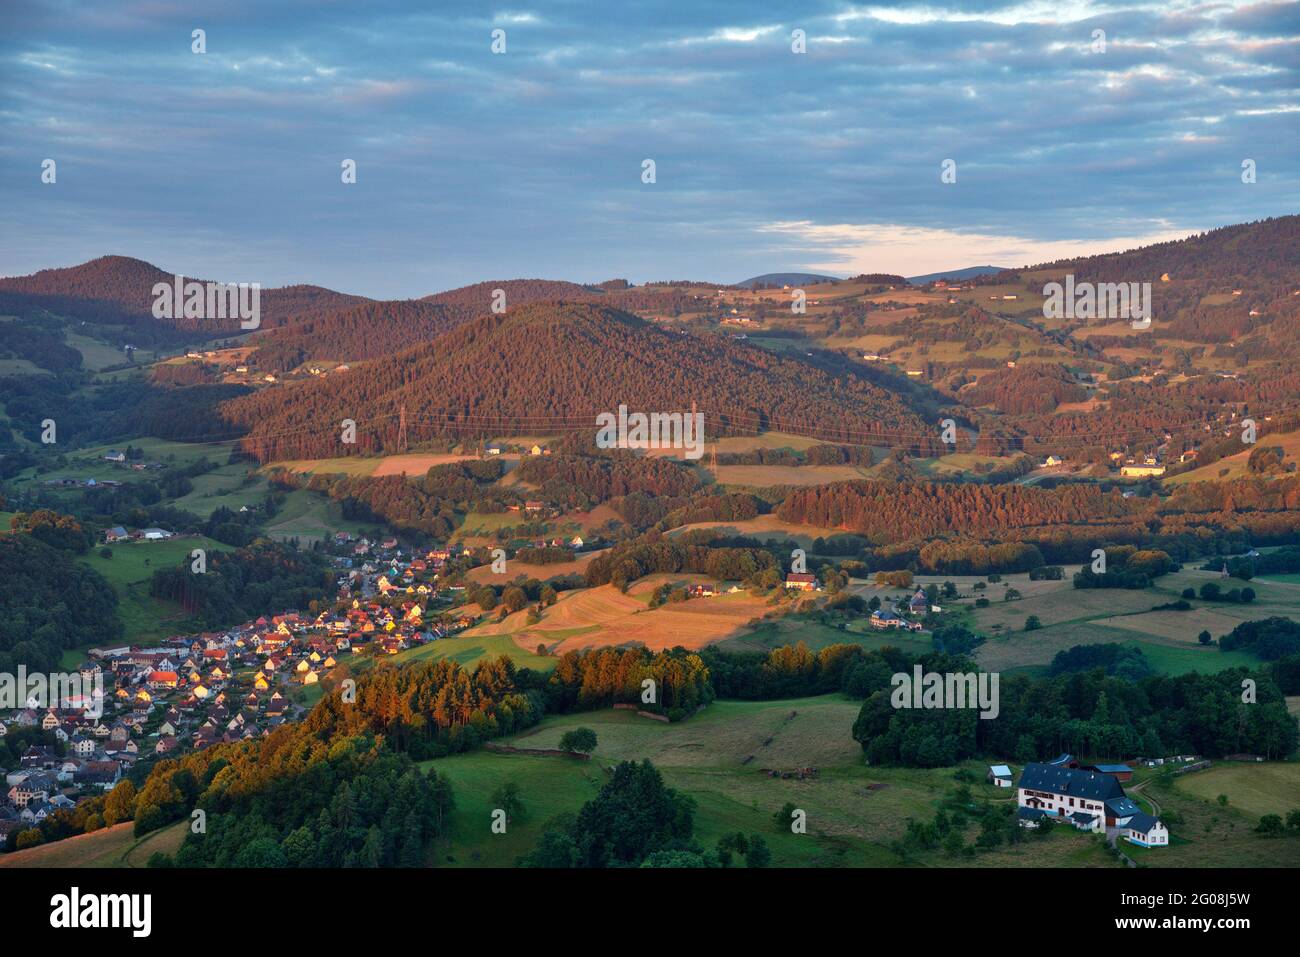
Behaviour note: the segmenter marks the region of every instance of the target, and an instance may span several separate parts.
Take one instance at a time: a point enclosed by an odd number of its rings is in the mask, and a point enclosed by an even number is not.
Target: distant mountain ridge
[[[753,289],[761,285],[776,286],[825,283],[841,281],[840,277],[821,274],[794,272],[779,272],[760,275],[734,284],[738,288]]]
[[[76,266],[42,270],[26,276],[0,278],[0,309],[17,312],[42,309],[93,324],[135,327],[208,332],[215,336],[240,332],[238,320],[221,323],[205,319],[184,318],[158,319],[152,315],[154,285],[172,282],[175,276],[141,259],[109,254]],[[305,313],[317,314],[369,301],[363,297],[346,294],[312,284],[260,289],[260,316],[262,328],[273,327]],[[186,274],[186,281],[206,282],[213,281]]]
[[[1008,267],[985,266],[973,266],[959,269],[942,271],[918,276],[908,277],[908,282],[914,285],[924,285],[939,279],[962,280],[1005,272]]]

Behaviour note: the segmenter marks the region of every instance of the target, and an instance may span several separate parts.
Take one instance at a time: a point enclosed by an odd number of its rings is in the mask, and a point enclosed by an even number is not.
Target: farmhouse
[[[930,609],[928,597],[923,589],[918,589],[909,602],[909,610],[914,614],[926,614]]]
[[[788,574],[785,583],[785,588],[792,588],[807,591],[811,591],[817,589],[817,579],[815,575],[810,573],[792,573]]]
[[[1167,829],[1159,819],[1143,813],[1137,813],[1131,817],[1123,829],[1123,836],[1132,843],[1147,847],[1168,845],[1169,840],[1169,834]]]
[[[904,618],[893,612],[882,609],[879,609],[873,612],[869,620],[871,627],[879,629],[900,629],[919,632],[923,630],[921,624]]]
[[[1099,832],[1113,828],[1131,840],[1130,828],[1136,820],[1144,841],[1148,839],[1153,843],[1160,833],[1153,825],[1140,819],[1147,817],[1126,795],[1115,775],[1090,770],[1076,769],[1064,766],[1072,761],[1068,755],[1062,755],[1058,763],[1033,763],[1026,765],[1018,785],[1017,798],[1021,823],[1032,828],[1044,817],[1068,821],[1080,830]],[[1154,819],[1162,831],[1164,826]],[[1168,841],[1166,830],[1163,843]]]

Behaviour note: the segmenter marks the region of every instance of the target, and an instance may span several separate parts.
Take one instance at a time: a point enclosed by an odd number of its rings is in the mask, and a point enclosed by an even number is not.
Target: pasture
[[[154,571],[175,567],[189,559],[191,551],[196,548],[204,549],[209,555],[214,551],[232,549],[228,546],[202,536],[189,536],[160,541],[119,543],[110,546],[111,558],[104,558],[97,547],[78,559],[104,576],[113,587],[118,597],[117,615],[125,627],[124,641],[142,644],[177,633],[172,624],[184,618],[183,609],[177,604],[151,597],[148,591]]]
[[[755,598],[744,592],[697,598],[649,609],[648,602],[654,588],[665,582],[681,585],[708,580],[702,575],[647,575],[624,593],[610,585],[564,592],[555,604],[543,610],[540,622],[529,625],[527,608],[500,620],[474,627],[466,635],[509,635],[520,645],[529,649],[545,643],[552,654],[587,647],[637,646],[658,650],[679,646],[697,648],[744,633],[748,623],[768,609],[764,599]]]
[[[773,854],[772,866],[833,866],[888,867],[903,863],[890,844],[903,836],[908,819],[929,820],[955,786],[954,769],[867,768],[850,732],[859,704],[837,695],[766,702],[717,701],[689,720],[668,725],[624,711],[608,710],[553,717],[501,743],[520,748],[555,748],[564,731],[583,726],[596,731],[598,745],[591,760],[482,751],[426,762],[451,779],[457,800],[453,835],[437,847],[436,863],[441,866],[509,866],[534,847],[548,820],[559,813],[575,813],[607,781],[608,769],[621,760],[651,759],[669,785],[695,800],[695,840],[708,849],[727,833],[762,834]],[[1115,866],[1089,837],[1061,828],[1049,838],[966,858],[948,858],[939,851],[916,852],[907,862],[924,866]],[[527,815],[500,835],[491,834],[492,792],[507,780],[518,784]],[[788,801],[807,812],[808,832],[801,835],[775,825],[774,814]],[[789,770],[810,765],[820,769],[818,778],[802,780],[769,777],[763,769]],[[1007,801],[1006,793],[978,783],[971,787],[979,800]],[[969,844],[978,830],[969,824],[964,835]],[[965,767],[977,775],[980,767],[976,761]]]
[[[179,848],[186,834],[186,821],[181,821],[136,839],[133,822],[127,822],[40,846],[0,855],[0,868],[106,868],[145,867],[151,855],[160,852],[171,856]]]

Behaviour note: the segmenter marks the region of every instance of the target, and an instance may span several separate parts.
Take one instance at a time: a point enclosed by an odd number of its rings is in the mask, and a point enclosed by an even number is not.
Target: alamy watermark
[[[186,281],[182,275],[175,275],[172,283],[158,282],[152,288],[153,301],[152,312],[155,319],[174,319],[178,318],[212,320],[239,319],[241,329],[257,329],[260,325],[260,284]]]
[[[1066,274],[1064,284],[1052,281],[1043,287],[1043,316],[1048,319],[1081,319],[1130,320],[1133,329],[1145,329],[1151,326],[1151,283],[1109,283],[1075,282],[1074,274]]]
[[[684,449],[686,459],[696,460],[702,457],[704,450],[704,413],[695,411],[687,413],[677,412],[629,413],[626,405],[619,404],[617,413],[603,412],[596,416],[597,433],[596,444],[599,449]]]
[[[33,709],[81,709],[89,718],[97,719],[103,716],[104,686],[102,672],[96,671],[89,677],[79,672],[62,672],[29,674],[25,666],[19,665],[15,673],[0,673],[0,710]]]
[[[979,708],[981,719],[995,719],[999,713],[999,673],[949,673],[925,672],[918,663],[910,675],[904,672],[894,674],[891,679],[891,705],[896,709],[924,708],[929,709],[952,709]]]

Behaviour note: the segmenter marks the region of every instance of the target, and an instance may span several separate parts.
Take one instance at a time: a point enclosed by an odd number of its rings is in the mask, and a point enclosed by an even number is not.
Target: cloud
[[[807,267],[839,274],[885,273],[912,276],[975,265],[995,265],[1011,268],[1137,247],[1188,237],[1188,230],[1163,229],[1135,236],[1110,236],[1094,239],[1035,240],[1021,236],[987,234],[892,224],[817,224],[806,222],[771,223],[760,229],[789,238],[802,251]]]
[[[141,0],[116,7],[86,0],[31,0],[5,8],[0,53],[0,273],[10,274],[110,252],[142,255],[159,249],[197,275],[208,258],[261,271],[266,285],[312,278],[371,295],[406,296],[509,274],[581,279],[722,279],[796,267],[924,272],[991,261],[1001,265],[1181,234],[1300,209],[1300,112],[1295,95],[1300,58],[1300,3],[1216,0],[930,0],[850,4],[837,0],[715,0],[633,5],[584,0],[532,10],[522,4],[462,11],[391,0],[344,4]],[[57,187],[39,184],[39,162],[49,156],[60,162]],[[958,185],[940,185],[938,164],[949,157],[960,165]],[[650,156],[659,168],[654,187],[640,183],[640,162]],[[358,161],[357,185],[340,184],[339,161]],[[207,29],[208,54],[190,53],[190,30]],[[1258,184],[1240,183],[1241,159],[1258,162]],[[508,29],[508,53],[491,53],[490,31]],[[794,28],[806,30],[807,53],[790,50]],[[1106,31],[1106,52],[1091,49],[1094,29]]]

